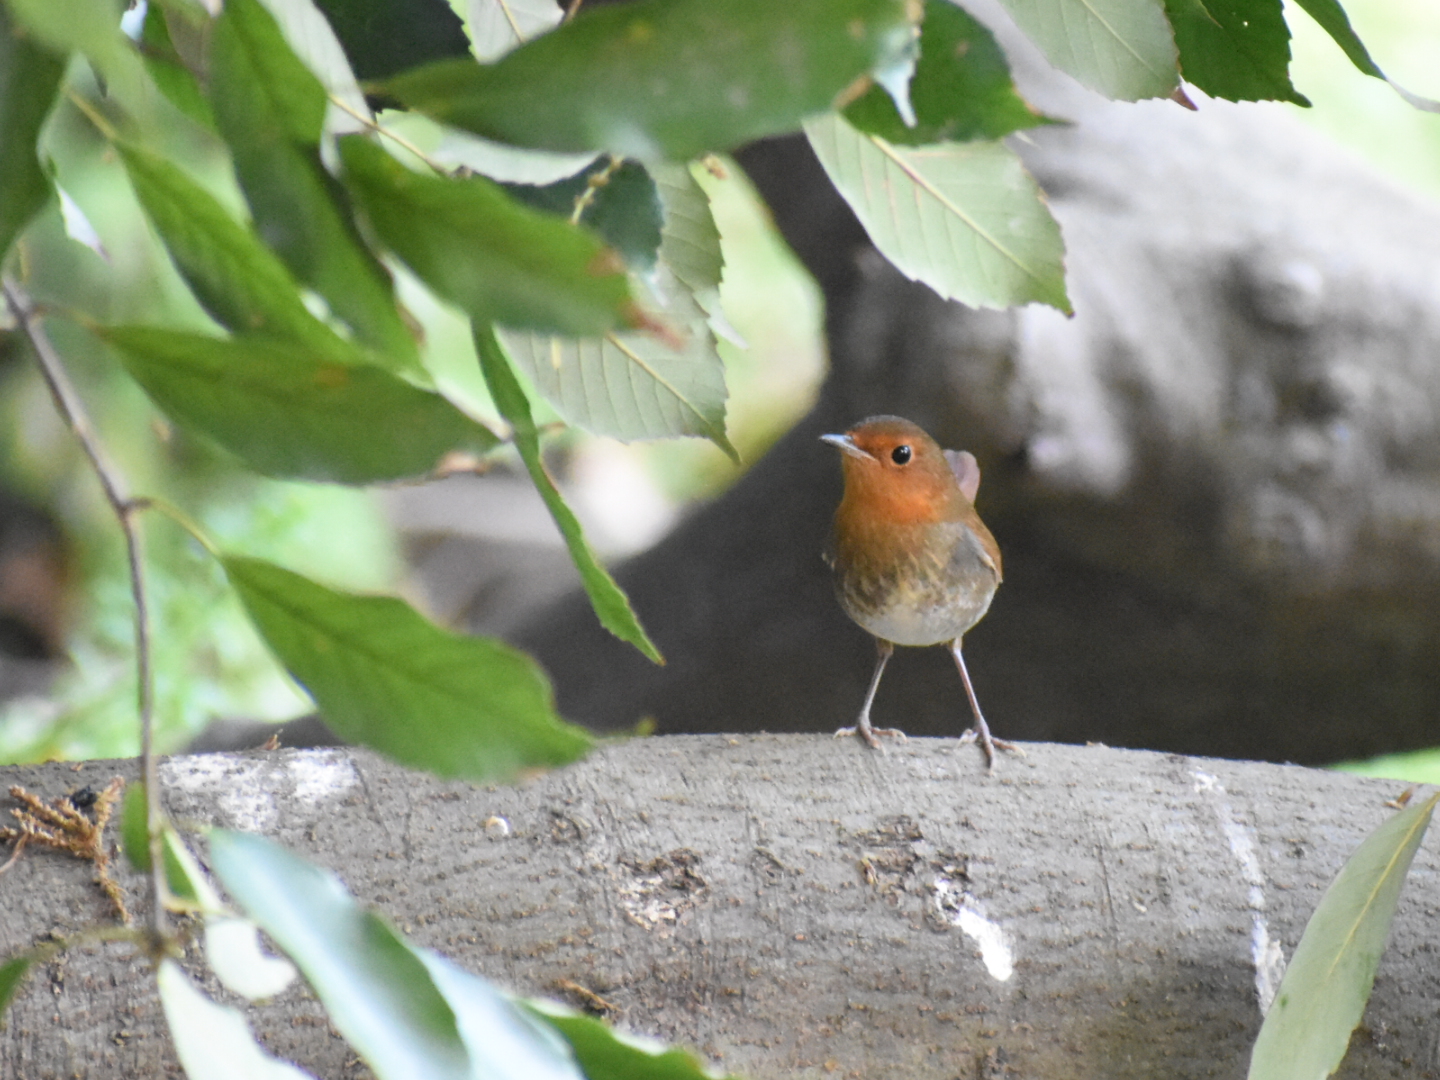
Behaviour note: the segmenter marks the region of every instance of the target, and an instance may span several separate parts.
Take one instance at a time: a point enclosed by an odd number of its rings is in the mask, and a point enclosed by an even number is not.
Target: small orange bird
[[[875,416],[842,433],[820,437],[843,452],[844,495],[835,515],[832,545],[825,558],[834,571],[839,602],[849,616],[876,639],[879,657],[856,726],[838,730],[836,736],[856,735],[878,749],[877,734],[904,737],[900,730],[872,728],[870,712],[882,674],[895,645],[922,646],[949,643],[976,721],[961,741],[979,741],[993,773],[997,748],[1021,752],[1017,746],[992,737],[980,709],[961,653],[962,636],[984,616],[1002,579],[1000,550],[972,504],[980,483],[980,468],[971,453],[944,450],[917,425],[896,416]]]

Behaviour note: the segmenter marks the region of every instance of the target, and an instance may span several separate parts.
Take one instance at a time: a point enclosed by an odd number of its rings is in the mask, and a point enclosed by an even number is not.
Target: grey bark
[[[804,736],[655,738],[607,748],[584,763],[516,787],[477,788],[406,771],[360,751],[328,750],[171,758],[162,771],[175,818],[262,831],[337,872],[416,940],[517,991],[563,997],[566,980],[613,1002],[620,1026],[693,1045],[720,1067],[756,1077],[1169,1078],[1242,1077],[1260,1015],[1256,942],[1261,931],[1289,957],[1323,888],[1355,845],[1384,818],[1401,785],[1291,767],[1037,744],[988,779],[975,746],[916,739],[876,754],[857,744]],[[175,1072],[150,978],[122,945],[78,949],[35,973],[0,1033],[0,1075],[19,1078],[160,1076]],[[1340,1076],[1378,1079],[1440,1076],[1437,861],[1433,838],[1417,855],[1366,1017]],[[69,934],[107,914],[86,866],[69,857],[30,850],[0,882],[0,953],[52,932]],[[253,1014],[267,1045],[328,1079],[364,1074],[298,987]],[[0,769],[0,781],[52,795],[135,771],[129,761]],[[997,927],[1014,968],[1006,979],[999,950],[985,959],[960,914]]]

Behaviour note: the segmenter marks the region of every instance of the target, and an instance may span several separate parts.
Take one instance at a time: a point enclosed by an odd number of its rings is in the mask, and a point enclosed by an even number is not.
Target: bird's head
[[[841,450],[846,502],[895,522],[954,519],[961,501],[971,505],[979,483],[979,468],[971,454],[944,451],[922,428],[898,416],[876,416],[863,421],[842,434],[824,434],[821,439]]]

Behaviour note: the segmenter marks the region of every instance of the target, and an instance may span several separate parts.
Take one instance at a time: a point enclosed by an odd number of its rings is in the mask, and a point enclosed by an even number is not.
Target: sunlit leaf
[[[377,118],[385,130],[399,134],[425,154],[429,161],[448,169],[463,168],[504,183],[547,185],[574,175],[584,169],[598,156],[595,152],[563,154],[523,149],[494,142],[440,123],[420,114],[401,110],[384,110]]]
[[[475,342],[485,380],[497,407],[513,429],[513,440],[537,489],[565,540],[596,614],[603,626],[617,637],[632,644],[651,660],[663,664],[661,655],[644,631],[633,611],[627,597],[600,563],[585,538],[580,524],[559,493],[541,462],[539,436],[528,402],[505,353],[491,328],[476,324]]]
[[[999,0],[1022,31],[1036,43],[1052,64],[1092,89],[1114,99],[1131,100],[1169,95],[1177,85],[1177,49],[1162,7],[1156,0]]]
[[[555,715],[551,685],[542,670],[526,655],[496,640],[455,634],[431,624],[400,599],[343,594],[264,561],[227,555],[222,563],[263,639],[316,702],[328,725],[346,741],[368,746],[401,763],[440,775],[487,782],[508,780],[525,771],[568,764],[584,755],[593,743],[587,733]]]
[[[563,17],[563,10],[556,0],[462,0],[468,13],[466,24],[471,40],[472,53],[482,62],[493,61],[517,46],[553,29]]]
[[[213,439],[258,472],[275,477],[359,484],[413,476],[431,471],[446,453],[459,449],[483,454],[499,442],[494,435],[438,394],[415,387],[383,369],[363,363],[341,363],[285,341],[247,335],[227,339],[150,327],[113,327],[96,331],[118,350],[127,369],[163,411],[182,424]]]
[[[639,0],[633,3],[581,9],[579,17],[486,65],[460,60],[439,62],[390,79],[383,87],[409,106],[448,123],[501,142],[556,151],[609,150],[622,156],[684,160],[707,151],[721,151],[762,136],[796,129],[804,118],[826,111],[866,73],[894,65],[911,51],[915,35],[904,0]]]
[[[303,1080],[310,1075],[295,1066],[271,1057],[257,1042],[241,1014],[233,1008],[216,1004],[198,990],[174,960],[166,959],[161,962],[157,975],[159,993],[176,1052],[189,1080]]]
[[[331,1021],[381,1080],[471,1080],[470,1061],[452,1010],[434,984],[425,967],[385,919],[358,906],[335,875],[307,863],[275,843],[255,835],[218,830],[210,835],[211,862],[226,891],[299,967],[325,1006]]]
[[[1328,888],[1310,920],[1292,958],[1253,1048],[1248,1080],[1322,1080],[1340,1066],[1353,1031],[1363,1015],[1407,872],[1440,797],[1440,793],[1394,814],[1360,844]]]
[[[141,205],[155,227],[182,276],[206,311],[220,323],[235,332],[265,332],[323,350],[333,350],[342,344],[337,336],[307,310],[300,296],[296,282],[278,258],[250,230],[234,220],[211,194],[168,160],[136,146],[121,143],[117,146]]]
[[[1179,50],[1180,69],[1185,79],[1210,95],[1234,101],[1249,100],[1283,100],[1306,106],[1310,103],[1294,89],[1289,77],[1290,35],[1279,0],[1164,0]]]
[[[1361,72],[1387,81],[1395,91],[1413,107],[1428,112],[1440,112],[1440,102],[1414,94],[1390,79],[1378,67],[1353,29],[1345,12],[1337,0],[1296,0],[1298,6],[1305,10],[1327,33]]]
[[[642,325],[643,317],[631,295],[621,259],[591,232],[516,203],[497,185],[483,177],[443,178],[411,172],[366,137],[348,136],[340,140],[346,182],[381,240],[438,294],[480,321],[501,320],[511,325],[578,334],[601,333],[619,324]]]
[[[984,138],[991,139],[1048,122],[1028,106],[1016,92],[1005,56],[988,30],[950,0],[926,0],[920,55],[908,92],[917,122],[907,126],[887,91],[877,85],[844,109],[844,116],[857,129],[881,136],[892,144],[919,145]]]
[[[229,915],[208,915],[205,920],[205,957],[211,969],[227,989],[251,1000],[267,999],[281,993],[295,978],[296,970],[288,960],[267,954],[261,947],[257,925],[248,920]]]
[[[943,297],[976,306],[1001,307],[1039,300],[1067,312],[1061,234],[1036,185],[1014,153],[998,142],[977,142],[913,148],[895,146],[877,137],[860,133],[836,115],[806,124],[809,140],[826,171],[866,229],[878,249],[905,275],[928,285]]]
[[[275,20],[258,0],[230,0],[216,21],[210,46],[210,98],[219,130],[231,149],[237,174],[254,217],[256,229],[298,278],[326,298],[333,313],[350,325],[357,339],[373,348],[389,367],[420,371],[417,344],[397,312],[390,276],[362,241],[350,217],[343,190],[321,164],[319,146],[327,105],[326,91],[314,74],[293,54]]]
[[[0,3],[0,263],[4,260],[15,238],[49,197],[50,184],[38,161],[36,145],[41,126],[50,109],[66,67],[64,57],[39,47],[18,33],[7,9]]]

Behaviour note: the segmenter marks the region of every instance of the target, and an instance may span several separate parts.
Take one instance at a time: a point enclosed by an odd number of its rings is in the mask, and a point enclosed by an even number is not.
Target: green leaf
[[[371,747],[401,763],[447,777],[461,777],[477,782],[508,781],[522,772],[567,764],[583,756],[593,744],[588,734],[555,715],[550,681],[530,658],[496,640],[456,635],[433,625],[397,598],[359,596],[335,591],[264,561],[227,555],[222,562],[249,615],[269,647],[312,696],[328,724],[346,741]]]
[[[230,0],[215,23],[210,49],[210,97],[219,130],[232,151],[236,172],[261,235],[298,278],[326,298],[332,312],[351,327],[357,340],[374,348],[390,368],[421,372],[417,345],[397,311],[390,276],[361,240],[346,206],[344,192],[324,168],[318,151],[328,103],[324,86],[291,49],[273,16],[256,0]]]
[[[235,332],[264,332],[328,352],[344,347],[339,338],[306,309],[294,280],[279,259],[248,229],[234,220],[213,196],[167,160],[137,146],[116,144],[142,207],[155,226],[178,269],[206,311],[220,323]]]
[[[1387,77],[1375,63],[1351,26],[1347,15],[1337,0],[1295,0],[1329,35],[1361,72],[1386,81],[1411,106],[1422,111],[1440,114],[1440,102],[1414,94]]]
[[[492,328],[477,324],[474,328],[475,343],[484,377],[496,406],[513,428],[513,439],[536,488],[565,540],[596,614],[602,625],[614,635],[631,644],[655,663],[664,663],[663,658],[638,621],[625,594],[601,565],[585,538],[579,523],[545,470],[541,459],[539,437],[526,396]]]
[[[392,927],[377,914],[359,908],[336,875],[313,866],[274,843],[256,835],[216,830],[210,841],[212,867],[231,896],[302,970],[336,1027],[381,1080],[468,1080],[473,1075],[454,1012],[435,986],[427,970]]]
[[[565,13],[557,0],[463,0],[468,12],[466,29],[470,37],[472,54],[483,63],[493,61],[523,43],[555,29]]]
[[[162,859],[164,864],[167,887],[174,898],[191,911],[214,913],[222,909],[221,901],[203,870],[172,825],[166,823],[161,829]]]
[[[688,1051],[619,1032],[594,1019],[549,1001],[529,1000],[524,1003],[546,1022],[554,1026],[570,1044],[588,1080],[715,1080],[715,1075]]]
[[[1164,0],[1179,49],[1181,71],[1185,79],[1210,95],[1234,101],[1253,100],[1282,100],[1308,107],[1309,102],[1296,91],[1288,75],[1290,34],[1283,16],[1280,0]]]
[[[513,184],[503,185],[512,198],[535,208],[569,218],[594,177],[603,179],[603,184],[597,187],[580,220],[620,253],[631,267],[647,270],[653,267],[661,241],[662,209],[655,182],[643,166],[636,161],[626,161],[607,176],[608,164],[600,165],[549,185]]]
[[[804,118],[827,111],[847,89],[869,73],[894,66],[913,48],[914,32],[904,0],[639,0],[635,3],[582,9],[578,18],[484,66],[464,60],[442,61],[389,80],[383,88],[414,109],[496,141],[556,151],[608,150],[621,156],[683,160],[708,151],[721,151],[763,136],[796,129]]]
[[[159,994],[178,1057],[189,1080],[301,1080],[310,1075],[295,1066],[272,1057],[258,1043],[239,1011],[230,1007],[217,1005],[196,988],[175,960],[166,959],[161,962],[157,975]]]
[[[844,109],[844,116],[856,129],[881,136],[892,144],[917,145],[982,138],[996,139],[1015,131],[1050,122],[1035,112],[1017,93],[1003,52],[987,29],[950,0],[926,0],[919,59],[908,91],[917,122],[907,127],[887,91],[876,85]]]
[[[144,68],[132,43],[119,28],[123,5],[113,0],[5,0],[11,13],[33,36],[40,45],[62,55],[75,51],[84,55],[102,78],[107,93],[114,96],[133,111],[143,110],[146,82]]]
[[[95,331],[118,350],[127,370],[167,415],[214,440],[259,473],[280,478],[362,484],[426,474],[452,449],[485,453],[499,443],[495,436],[438,394],[415,387],[383,369],[363,363],[344,363],[288,342],[249,334],[222,340],[205,335],[147,327],[111,327]],[[351,354],[346,359],[363,359],[363,354]]]
[[[1000,0],[1021,30],[1038,46],[1052,64],[1094,90],[1112,99],[1131,100],[1169,95],[1177,86],[1177,52],[1171,29],[1158,0]]]
[[[1352,1031],[1361,1020],[1408,869],[1429,824],[1440,793],[1391,816],[1359,845],[1326,891],[1305,929],[1252,1050],[1248,1080],[1316,1080],[1332,1074],[1344,1057]]]
[[[975,306],[1001,307],[1039,300],[1067,312],[1071,309],[1064,288],[1063,241],[1038,189],[1016,155],[1000,143],[978,142],[915,148],[895,146],[876,136],[862,134],[836,115],[806,124],[807,136],[828,175],[855,212],[879,250],[905,275],[928,285],[941,296]]]
[[[621,323],[640,326],[645,319],[632,298],[621,258],[589,231],[515,203],[499,186],[482,177],[452,179],[414,174],[366,137],[349,135],[339,141],[346,182],[382,241],[439,295],[483,322],[496,320],[523,327],[577,334],[601,333]]]
[[[252,921],[229,915],[212,915],[205,918],[205,958],[211,969],[227,989],[251,1000],[268,999],[282,992],[295,978],[296,970],[288,960],[265,953],[261,947],[258,928]]]
[[[11,958],[0,965],[0,1018],[4,1013],[17,994],[34,962],[33,957],[23,955]]]
[[[719,232],[711,208],[709,198],[691,173],[688,165],[676,163],[658,163],[651,168],[662,205],[661,258],[712,321],[722,322],[728,328],[720,303],[719,289],[723,278],[724,263]]]
[[[444,0],[315,0],[342,45],[357,78],[379,79],[433,60],[468,55],[469,47],[460,20]]]
[[[7,9],[0,3],[0,262],[4,261],[13,241],[49,198],[50,184],[40,165],[36,147],[40,129],[51,108],[66,66],[64,58],[39,47],[18,32]]]
[[[163,9],[157,2],[147,8],[141,39],[143,47],[142,59],[152,79],[171,104],[195,122],[210,130],[215,130],[214,116],[195,75],[183,60],[172,39],[169,20],[190,18],[192,13],[185,9]],[[208,18],[205,28],[208,32]]]
[[[138,872],[148,874],[152,865],[151,853],[149,844],[148,813],[144,781],[128,784],[123,797],[120,819],[120,834],[123,851],[129,864]]]

